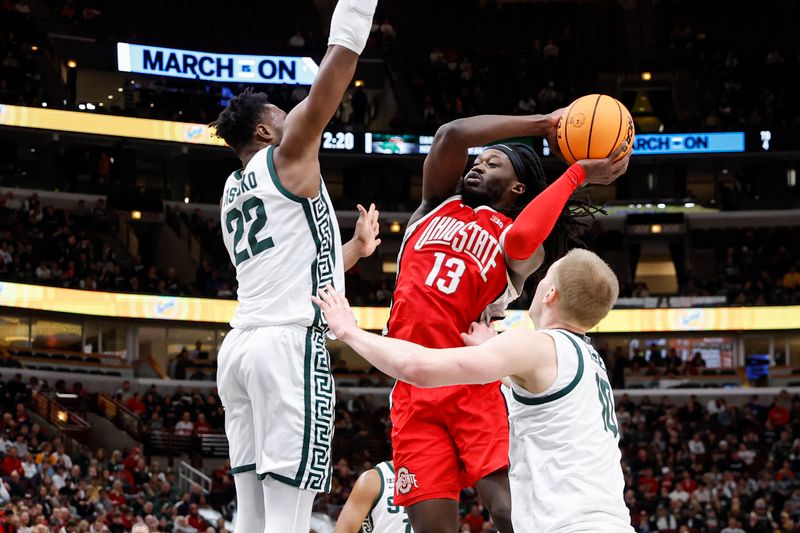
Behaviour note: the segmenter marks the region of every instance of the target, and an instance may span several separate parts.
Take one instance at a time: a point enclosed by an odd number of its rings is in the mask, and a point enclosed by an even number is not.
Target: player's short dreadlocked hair
[[[546,256],[544,266],[538,270],[534,277],[543,277],[550,265],[564,255],[571,249],[577,247],[585,247],[581,237],[589,222],[598,213],[604,213],[603,209],[589,201],[572,198],[566,205],[554,227],[544,244]],[[514,219],[523,208],[547,187],[549,183],[540,159],[536,153],[530,146],[520,143],[507,143],[502,145],[496,145],[489,148],[499,149],[508,155],[511,160],[518,178],[526,187],[525,192],[518,197],[514,207],[505,213]],[[510,156],[508,150],[514,152]]]
[[[247,88],[237,96],[231,99],[228,105],[210,125],[216,130],[216,135],[221,138],[232,148],[237,152],[249,142],[264,110],[264,106],[268,103],[268,95],[262,92],[253,92],[252,88]]]

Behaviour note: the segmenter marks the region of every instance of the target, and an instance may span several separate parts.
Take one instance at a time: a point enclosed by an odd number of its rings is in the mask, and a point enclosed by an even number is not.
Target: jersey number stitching
[[[615,438],[618,434],[618,427],[615,412],[614,400],[611,391],[610,384],[598,374],[596,374],[596,381],[598,389],[598,397],[603,411],[602,416],[605,431],[612,433]]]
[[[237,266],[249,258],[275,246],[273,240],[270,236],[260,240],[256,237],[266,224],[268,219],[263,201],[256,197],[251,197],[242,203],[242,211],[236,208],[231,209],[226,215],[226,228],[228,233],[234,232],[234,221],[235,223],[234,244],[233,248],[235,264]],[[252,222],[248,231],[248,242],[250,250],[249,255],[247,249],[236,251],[243,236],[245,223]],[[255,209],[255,219],[251,212]]]
[[[449,257],[445,262],[446,254],[439,252],[434,253],[436,258],[435,263],[425,282],[427,286],[433,287],[435,282],[436,288],[445,294],[452,294],[456,291],[462,276],[466,269],[464,261],[456,257]],[[444,273],[449,279],[448,283],[443,277],[437,280],[443,264],[449,270]]]

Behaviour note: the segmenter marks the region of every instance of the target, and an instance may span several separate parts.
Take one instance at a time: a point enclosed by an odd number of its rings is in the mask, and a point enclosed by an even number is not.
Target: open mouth
[[[464,181],[465,184],[471,186],[477,186],[481,184],[482,180],[481,176],[477,172],[471,171],[465,176]]]

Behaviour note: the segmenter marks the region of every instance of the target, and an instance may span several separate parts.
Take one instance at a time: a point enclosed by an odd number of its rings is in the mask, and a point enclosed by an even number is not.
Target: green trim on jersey
[[[530,397],[522,396],[512,389],[512,394],[515,400],[526,405],[539,405],[555,401],[565,396],[573,390],[579,384],[584,372],[584,362],[582,352],[576,342],[570,335],[563,331],[559,330],[572,344],[575,348],[578,359],[578,366],[575,378],[569,384],[559,391],[548,395],[534,398]]]
[[[250,471],[255,471],[256,467],[255,463],[236,467],[229,469],[229,475],[232,476],[241,473],[249,472]]]
[[[276,480],[282,483],[295,487],[300,487],[300,483],[291,478],[286,477],[281,475],[270,472],[266,472],[261,474],[257,474],[257,478],[262,481],[268,477],[271,477]]]
[[[305,472],[310,439],[311,419],[311,368],[312,340],[312,329],[307,327],[304,362],[304,410],[305,412],[303,444],[300,465],[294,481],[299,485],[302,482]]]
[[[267,163],[270,176],[274,185],[278,191],[288,199],[296,202],[303,203],[307,201],[308,199],[296,195],[287,190],[280,180],[275,167],[273,154],[276,147],[275,145],[270,145],[267,150]]]

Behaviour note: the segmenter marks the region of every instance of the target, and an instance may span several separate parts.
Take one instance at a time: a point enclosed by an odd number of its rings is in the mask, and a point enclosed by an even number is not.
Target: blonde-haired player
[[[362,473],[357,480],[337,520],[334,533],[412,533],[412,528],[404,507],[394,503],[395,471],[393,461],[387,461],[378,464],[373,468]]]
[[[510,388],[506,390],[510,427],[510,479],[512,502],[512,520],[515,531],[540,533],[631,532],[630,516],[623,499],[624,484],[613,396],[603,362],[584,334],[605,317],[618,297],[618,280],[606,263],[592,252],[575,249],[553,264],[537,287],[529,313],[537,330],[512,330],[497,336],[487,327],[473,323],[469,333],[461,334],[468,347],[436,350],[359,330],[344,296],[329,288],[314,299],[322,307],[332,331],[380,370],[396,378],[425,388],[464,383],[487,383],[510,375]]]

